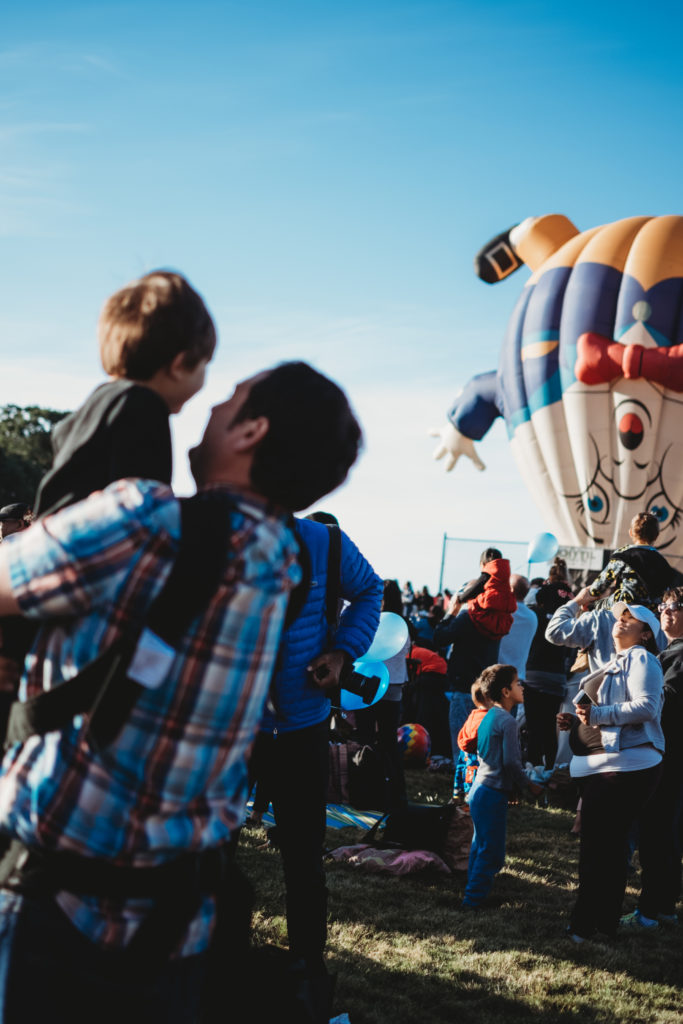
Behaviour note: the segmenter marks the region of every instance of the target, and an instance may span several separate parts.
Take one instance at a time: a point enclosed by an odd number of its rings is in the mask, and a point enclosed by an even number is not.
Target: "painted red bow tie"
[[[627,379],[644,378],[676,392],[683,392],[683,345],[647,348],[637,344],[623,345],[608,338],[595,333],[584,333],[578,338],[575,372],[577,379],[586,384],[608,383],[620,377]]]

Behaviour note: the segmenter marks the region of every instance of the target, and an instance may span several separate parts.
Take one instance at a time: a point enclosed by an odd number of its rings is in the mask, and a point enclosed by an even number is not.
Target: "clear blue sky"
[[[229,391],[235,379],[285,358],[307,358],[346,387],[366,429],[366,453],[346,487],[326,503],[382,574],[436,585],[443,534],[525,540],[546,527],[510,460],[500,423],[478,447],[488,471],[461,464],[448,476],[432,458],[428,429],[441,423],[455,393],[474,373],[495,368],[507,318],[524,281],[524,271],[492,289],[473,277],[472,256],[489,237],[529,215],[564,212],[582,229],[627,215],[681,213],[683,76],[680,69],[681,9],[678,4],[575,3],[565,9],[548,3],[404,2],[172,2],[59,4],[28,1],[0,14],[0,321],[4,359],[0,401],[73,408],[101,378],[93,330],[100,305],[109,293],[139,273],[160,265],[183,270],[206,298],[219,326],[220,348],[205,389],[176,421],[177,488],[189,490],[184,451],[200,434],[208,405]]]

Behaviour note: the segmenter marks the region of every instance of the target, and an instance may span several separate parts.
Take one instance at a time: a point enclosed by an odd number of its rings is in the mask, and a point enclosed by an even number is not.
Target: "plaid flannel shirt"
[[[300,580],[296,542],[284,520],[238,495],[232,516],[231,551],[223,581],[203,615],[195,621],[181,643],[166,681],[157,689],[144,689],[118,738],[98,756],[87,744],[82,715],[63,731],[34,737],[6,752],[0,777],[0,827],[30,845],[106,858],[120,865],[147,866],[226,842],[242,819],[246,795],[246,757],[259,723],[278,648],[289,591]],[[179,505],[168,485],[128,479],[36,524],[7,542],[12,590],[24,614],[44,623],[27,658],[19,694],[23,700],[72,677],[144,614],[165,583],[178,548],[180,532]],[[139,901],[119,902],[59,893],[59,904],[85,936],[104,946],[119,947],[129,942],[148,905]],[[184,956],[203,951],[209,943],[214,913],[213,900],[207,899],[190,925],[178,953]]]

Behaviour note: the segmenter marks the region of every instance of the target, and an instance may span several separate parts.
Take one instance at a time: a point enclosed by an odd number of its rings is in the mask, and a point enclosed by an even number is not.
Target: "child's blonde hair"
[[[201,297],[183,276],[173,271],[156,270],[130,283],[110,297],[105,303],[99,318],[98,335],[101,359],[105,372],[112,376],[139,381],[147,381],[182,352],[186,367],[193,369],[203,359],[211,359],[216,343],[216,333],[212,319]]]

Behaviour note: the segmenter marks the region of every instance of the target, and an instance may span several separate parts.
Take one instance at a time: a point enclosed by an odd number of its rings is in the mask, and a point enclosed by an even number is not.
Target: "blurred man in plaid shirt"
[[[189,454],[199,493],[227,495],[231,500],[228,550],[218,588],[171,652],[159,680],[153,650],[138,679],[139,692],[116,737],[104,747],[91,741],[87,715],[75,715],[63,729],[36,734],[8,748],[0,776],[0,829],[22,853],[0,876],[0,1003],[3,1021],[194,1021],[221,894],[220,855],[242,820],[246,791],[246,757],[262,716],[290,592],[302,577],[288,514],[308,506],[343,482],[357,455],[362,435],[342,390],[304,363],[287,363],[240,383],[229,400],[214,407],[201,443]],[[3,544],[0,553],[0,615],[23,614],[42,625],[22,672],[21,702],[59,688],[143,619],[163,588],[181,545],[180,504],[166,484],[126,479],[42,521]],[[134,939],[151,919],[156,922],[146,949]]]

